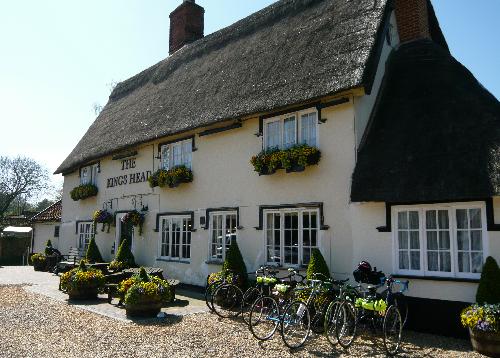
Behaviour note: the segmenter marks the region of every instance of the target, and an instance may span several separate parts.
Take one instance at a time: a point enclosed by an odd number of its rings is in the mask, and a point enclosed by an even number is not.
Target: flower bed
[[[279,169],[286,169],[287,172],[296,172],[303,171],[306,166],[319,164],[318,163],[321,157],[321,153],[317,148],[305,144],[297,145],[290,148],[281,150],[277,148],[268,150],[263,150],[257,155],[252,157],[250,162],[253,166],[255,171],[261,175],[267,175],[274,174]]]
[[[81,200],[94,196],[96,196],[98,192],[98,187],[92,184],[83,184],[72,189],[70,193],[71,198],[75,201]]]
[[[160,312],[161,307],[172,300],[172,291],[167,281],[161,279],[157,277],[148,275],[142,267],[139,273],[126,280],[122,281],[119,285],[118,291],[125,304],[127,315],[133,317],[154,317]]]
[[[101,232],[102,230],[104,233],[105,227],[106,225],[107,227],[107,231],[109,234],[110,227],[114,220],[113,215],[107,211],[105,210],[96,210],[93,215],[93,220],[95,224],[100,223],[104,224],[102,226]]]
[[[103,274],[101,271],[94,269],[87,269],[83,261],[82,261],[79,266],[65,273],[61,276],[60,283],[61,290],[69,295],[69,299],[81,300],[92,299],[96,299],[98,292],[102,290],[105,283],[105,279]]]
[[[187,166],[181,165],[168,170],[159,169],[148,178],[148,181],[151,187],[167,187],[173,188],[178,186],[179,184],[184,183],[192,182],[193,178],[193,173]]]

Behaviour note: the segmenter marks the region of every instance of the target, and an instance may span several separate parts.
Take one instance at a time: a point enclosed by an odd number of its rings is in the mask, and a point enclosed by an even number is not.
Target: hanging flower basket
[[[110,227],[114,220],[113,215],[107,211],[105,210],[96,210],[93,215],[93,220],[94,224],[103,223],[101,231],[104,232],[106,225],[107,227],[107,233],[109,233]]]
[[[130,224],[134,226],[139,228],[139,236],[142,235],[142,229],[145,218],[145,215],[135,210],[134,210],[127,213],[122,217],[121,222],[123,223]]]
[[[98,187],[92,184],[84,184],[79,186],[78,186],[71,190],[70,194],[71,198],[75,201],[81,200],[94,196],[96,196],[98,192]]]
[[[288,172],[299,172],[304,171],[306,166],[317,165],[321,157],[321,153],[317,148],[304,144],[301,145],[297,145],[290,148],[281,150],[277,148],[262,151],[257,155],[252,157],[250,162],[253,166],[255,171],[261,175],[267,175],[274,174],[277,169],[284,169]]]
[[[173,188],[178,186],[179,184],[192,182],[193,178],[193,173],[187,166],[181,165],[168,170],[159,169],[148,178],[149,183],[152,188],[157,186],[162,187],[167,187]]]

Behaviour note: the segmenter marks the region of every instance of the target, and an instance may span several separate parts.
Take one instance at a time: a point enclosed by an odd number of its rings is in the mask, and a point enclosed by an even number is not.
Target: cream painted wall
[[[50,239],[54,248],[59,249],[59,238],[54,237],[55,227],[61,224],[58,222],[48,222],[46,223],[35,223],[33,227],[34,231],[33,236],[34,234],[33,241],[34,241],[33,246],[33,252],[37,253],[40,252],[44,252],[47,240]]]
[[[320,202],[324,203],[325,223],[331,228],[320,232],[320,248],[334,271],[345,271],[352,263],[352,244],[349,209],[349,193],[350,179],[354,166],[354,150],[355,146],[352,102],[322,110],[322,117],[327,119],[326,123],[320,125],[319,147],[323,154],[319,165],[306,168],[304,172],[287,174],[282,170],[271,176],[258,176],[249,162],[251,156],[261,150],[263,139],[255,136],[259,126],[257,118],[245,121],[242,128],[203,137],[196,136],[197,151],[193,152],[193,165],[194,181],[175,188],[149,188],[147,183],[125,185],[114,188],[106,188],[107,178],[130,173],[157,169],[160,160],[154,159],[158,142],[140,147],[136,157],[137,169],[121,171],[121,161],[107,158],[100,161],[101,171],[98,180],[99,193],[97,197],[75,202],[69,196],[69,191],[80,183],[77,172],[65,176],[61,235],[64,242],[60,244],[62,252],[77,244],[76,220],[90,220],[94,210],[102,208],[105,202],[113,201],[112,212],[135,209],[131,195],[143,195],[135,197],[137,210],[141,208],[140,200],[148,209],[142,237],[135,237],[134,254],[139,264],[162,267],[168,276],[178,278],[184,282],[202,285],[208,273],[220,270],[220,265],[205,264],[208,258],[209,232],[199,226],[199,217],[205,215],[205,209],[221,207],[240,207],[240,229],[238,242],[249,269],[255,269],[265,262],[264,232],[254,228],[258,225],[258,205],[269,205]],[[192,256],[189,264],[157,261],[159,233],[154,232],[157,212],[195,211],[194,231],[192,235]],[[110,233],[101,232],[99,227],[96,237],[97,243],[105,259],[112,260],[111,249],[114,242],[116,229],[112,227]]]

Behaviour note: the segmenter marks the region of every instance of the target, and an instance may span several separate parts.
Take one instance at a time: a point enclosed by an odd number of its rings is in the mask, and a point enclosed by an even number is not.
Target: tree
[[[481,276],[476,295],[476,302],[481,304],[485,303],[494,304],[500,303],[500,269],[496,261],[493,257],[489,256],[486,260],[482,269]]]
[[[224,261],[222,269],[224,271],[228,270],[232,270],[240,273],[242,280],[241,284],[244,286],[246,283],[248,278],[247,271],[245,263],[235,239],[233,239],[227,252],[226,253],[225,261]]]
[[[100,263],[104,261],[97,245],[95,239],[95,235],[92,235],[91,239],[87,248],[86,257],[87,262],[92,263]]]
[[[11,158],[2,156],[0,159],[0,218],[4,217],[5,214],[11,205],[16,199],[23,198],[27,200],[32,197],[49,188],[49,178],[48,171],[33,159],[22,157]]]
[[[46,199],[44,199],[40,201],[36,204],[35,211],[40,212],[44,210],[50,206],[54,204],[54,201],[50,200],[45,198]]]

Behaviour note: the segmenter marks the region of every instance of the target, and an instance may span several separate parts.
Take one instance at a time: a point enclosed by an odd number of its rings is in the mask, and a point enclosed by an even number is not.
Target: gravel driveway
[[[323,337],[315,336],[307,342],[305,347],[295,352],[286,349],[278,335],[272,340],[262,343],[253,338],[245,325],[239,321],[221,321],[212,314],[195,314],[187,316],[168,316],[164,319],[131,323],[114,320],[25,290],[19,285],[0,285],[0,357],[149,357],[274,357],[365,357],[384,356],[382,342],[378,339],[364,341],[359,338],[348,353],[332,349]],[[481,355],[471,352],[468,342],[453,339],[407,332],[404,337],[403,353],[399,356],[416,357],[481,357]]]

